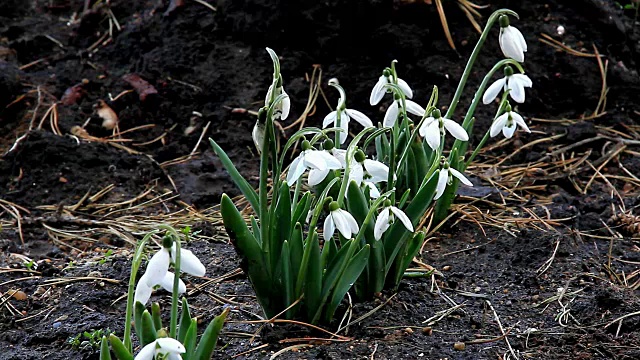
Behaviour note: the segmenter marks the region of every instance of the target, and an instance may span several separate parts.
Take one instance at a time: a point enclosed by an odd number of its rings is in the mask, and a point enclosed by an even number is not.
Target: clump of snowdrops
[[[118,360],[210,360],[229,309],[225,309],[222,314],[216,317],[211,321],[198,341],[197,334],[198,319],[191,316],[187,300],[183,297],[181,301],[182,313],[178,316],[178,296],[186,292],[186,284],[179,278],[182,272],[195,276],[204,276],[206,269],[199,259],[189,250],[181,248],[180,234],[170,226],[161,225],[161,229],[166,230],[160,248],[149,260],[144,274],[136,281],[137,273],[143,259],[146,246],[154,232],[147,234],[139,243],[132,261],[132,266],[128,291],[123,340],[113,334],[102,338],[100,353],[100,360],[111,360],[112,352]],[[170,323],[168,327],[163,325],[159,303],[152,303],[150,312],[145,308],[155,288],[162,288],[172,293]],[[134,359],[131,329],[132,319],[140,347]],[[189,229],[185,229],[184,235],[188,237]],[[169,270],[173,266],[173,273]]]
[[[296,132],[280,150],[277,145],[274,121],[286,121],[290,111],[290,99],[284,89],[278,57],[271,49],[267,49],[273,62],[273,78],[252,134],[261,159],[259,187],[257,191],[242,177],[224,151],[211,139],[213,148],[250,205],[253,213],[248,219],[243,217],[229,197],[223,194],[221,208],[225,227],[242,261],[242,268],[249,278],[267,318],[282,316],[289,319],[296,318],[314,323],[331,321],[341,301],[351,289],[356,299],[368,299],[386,288],[395,290],[426,237],[417,227],[428,208],[433,205],[436,222],[445,219],[459,185],[473,186],[464,173],[486,141],[500,133],[510,139],[518,126],[529,133],[527,125],[511,104],[524,102],[526,88],[532,85],[522,66],[527,45],[520,31],[509,24],[509,16],[518,17],[512,10],[502,9],[492,14],[471,55],[452,100],[445,113],[441,113],[436,86],[424,107],[414,96],[411,86],[397,75],[395,62],[383,70],[370,95],[370,105],[377,105],[386,98],[390,101],[385,115],[377,125],[361,111],[351,108],[345,91],[335,78],[328,83],[339,92],[338,105],[323,120],[322,128],[308,127]],[[499,44],[505,56],[485,76],[464,116],[457,120],[455,112],[474,63],[495,22],[500,24]],[[481,101],[486,105],[495,103],[499,97],[493,123],[470,156],[466,157],[470,135],[473,130],[475,110]],[[286,169],[285,157],[297,142],[301,142],[301,151]],[[358,134],[348,141],[352,119],[360,125]],[[446,136],[453,136],[455,140],[446,157],[444,149]],[[505,75],[488,86],[497,71],[502,71]]]

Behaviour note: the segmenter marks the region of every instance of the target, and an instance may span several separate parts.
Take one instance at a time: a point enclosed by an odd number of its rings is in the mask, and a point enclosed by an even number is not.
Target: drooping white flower
[[[269,88],[265,97],[265,106],[269,107],[272,95],[274,99],[281,94],[283,94],[286,96],[280,103],[276,105],[276,112],[274,117],[277,118],[279,117],[281,120],[285,120],[289,115],[291,103],[290,98],[282,86],[276,87],[275,95],[273,94],[274,90],[274,84],[272,83]]]
[[[391,205],[389,201],[380,213],[376,221],[374,228],[374,237],[376,240],[380,240],[383,234],[390,226],[395,221],[394,216],[398,218],[403,224],[408,231],[413,232],[414,230],[413,226],[411,221],[403,211],[396,207]]]
[[[506,91],[509,90],[509,96],[515,101],[522,104],[525,100],[525,87],[532,87],[532,81],[526,74],[514,74],[513,69],[509,66],[505,66],[505,77],[497,80],[491,85],[488,87],[483,96],[483,103],[486,104],[493,102],[500,92],[502,90]]]
[[[340,208],[336,201],[330,203],[329,207],[330,211],[329,215],[326,217],[323,228],[323,236],[325,241],[329,241],[332,237],[336,228],[344,238],[351,239],[353,235],[357,234],[359,230],[359,227],[354,217],[348,212]]]
[[[360,151],[358,151],[352,160],[349,175],[349,181],[355,181],[357,185],[367,187],[370,191],[370,197],[375,199],[379,197],[380,193],[375,184],[381,182],[388,180],[389,170],[388,166],[376,160],[366,159],[364,153]]]
[[[154,360],[159,355],[165,356],[167,360],[182,360],[181,354],[185,353],[186,349],[179,341],[172,338],[159,338],[148,344],[142,348],[134,360]]]
[[[327,151],[310,149],[312,148],[306,139],[303,143],[303,150],[298,157],[292,161],[287,177],[287,183],[290,185],[294,185],[306,170],[309,169],[308,185],[312,186],[317,185],[324,180],[329,173],[330,170],[340,169],[342,167],[339,161]]]
[[[363,126],[363,127],[368,128],[373,127],[373,123],[366,115],[359,111],[351,109],[345,109],[340,112],[340,122],[339,126],[342,130],[339,134],[340,145],[346,141],[348,134],[348,127],[351,117]],[[334,127],[337,127],[337,111],[334,110],[325,117],[323,121],[323,128],[327,128],[330,124],[334,124]]]
[[[440,198],[443,194],[447,186],[451,184],[452,176],[456,177],[459,180],[465,185],[470,186],[474,185],[460,172],[454,168],[450,168],[448,163],[445,163],[444,167],[440,171],[438,181],[436,187],[436,192],[434,197],[434,201]]]
[[[448,132],[457,139],[463,141],[468,141],[469,137],[465,129],[455,121],[442,117],[440,111],[435,109],[431,117],[426,118],[419,129],[419,134],[424,138],[425,138],[429,146],[434,150],[439,148],[441,140],[441,136]]]
[[[255,146],[259,154],[260,152],[261,154],[264,143],[265,133],[265,124],[263,123],[258,119],[255,124],[252,131],[252,138]]]
[[[507,111],[498,117],[493,123],[490,129],[490,136],[494,137],[502,131],[503,135],[507,138],[511,138],[515,132],[518,124],[522,128],[529,133],[531,132],[521,115],[511,110],[510,104],[507,108]]]
[[[370,103],[372,106],[378,104],[382,99],[386,93],[387,89],[386,85],[392,83],[392,77],[389,69],[385,70],[376,83],[373,88],[370,97]],[[413,93],[407,82],[398,77],[397,82],[398,87],[400,88],[407,98],[411,99],[413,97]]]
[[[169,271],[170,264],[176,260],[176,246],[174,242],[170,250],[163,246],[149,261],[145,272],[136,286],[134,297],[135,301],[147,304],[154,287],[159,286],[172,293],[173,289],[173,285],[175,274]],[[196,276],[204,276],[206,270],[204,266],[196,256],[190,251],[186,249],[181,249],[180,254],[180,267],[181,271]],[[179,279],[178,293],[184,293],[186,290],[186,285]]]
[[[396,122],[399,115],[400,114],[401,100],[395,100],[388,108],[385,114],[383,122],[383,127],[393,127]],[[412,114],[422,117],[425,113],[425,109],[418,104],[410,100],[405,100],[406,107],[406,111]]]
[[[511,58],[519,62],[524,62],[524,53],[527,52],[527,44],[521,32],[516,28],[509,25],[509,19],[507,15],[502,15],[499,19],[501,28],[500,29],[499,41],[500,47],[505,57]]]

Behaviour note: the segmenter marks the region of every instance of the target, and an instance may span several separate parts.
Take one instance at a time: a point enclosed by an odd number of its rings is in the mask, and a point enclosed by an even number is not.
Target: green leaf
[[[306,192],[299,201],[298,204],[293,204],[295,205],[295,209],[291,219],[291,224],[300,223],[305,223],[305,219],[309,211],[311,204],[311,192]]]
[[[350,261],[337,283],[330,300],[329,300],[325,314],[326,321],[328,322],[332,319],[336,309],[348,291],[350,289],[361,274],[367,264],[370,250],[369,245],[365,245]]]
[[[268,267],[266,266],[265,255],[252,234],[249,230],[244,220],[229,197],[224,193],[221,200],[221,212],[226,230],[232,242],[236,248],[241,261],[241,267],[250,280],[254,288],[258,300],[269,317],[277,314],[275,309],[279,306],[273,302],[273,285]]]
[[[440,170],[436,170],[432,175],[418,191],[413,199],[404,211],[407,216],[411,221],[414,227],[416,226],[432,202]],[[394,261],[396,256],[405,242],[411,234],[404,226],[401,221],[396,221],[385,233],[383,238],[386,268],[384,272],[388,273]]]
[[[134,306],[134,326],[137,337],[140,339],[142,338],[142,315],[145,310],[145,305],[137,301]]]
[[[192,360],[210,360],[213,352],[217,343],[220,332],[224,324],[226,317],[230,310],[229,308],[226,308],[221,315],[214,318],[209,324],[205,330],[196,348],[194,356]]]
[[[311,236],[308,237],[308,241],[306,245],[309,249],[309,255],[307,263],[301,265],[307,268],[304,286],[304,300],[308,319],[312,319],[312,318],[319,307],[321,300],[322,282],[323,268],[321,262],[321,258],[318,237],[315,229],[311,229]]]
[[[393,273],[389,275],[388,279],[389,283],[389,287],[395,290],[398,286],[403,277],[404,273],[420,250],[425,238],[425,234],[422,232],[418,232],[408,241],[406,243],[394,261],[393,269]]]
[[[140,338],[141,346],[145,347],[144,346],[155,341],[157,337],[157,329],[155,328],[151,314],[146,310],[142,314],[141,318],[142,326],[141,332],[143,336]]]
[[[338,252],[338,248],[336,243],[333,237],[324,243],[322,250],[321,257],[321,268],[326,269],[329,263],[331,263],[337,254]]]
[[[108,343],[107,338],[106,336],[103,336],[101,341],[100,350],[100,354],[99,359],[102,360],[112,360],[111,355]]]
[[[278,263],[284,241],[290,239],[291,223],[291,200],[289,187],[285,180],[282,184],[279,191],[276,206],[271,208],[275,215],[270,217],[272,221],[270,225],[270,240],[269,249],[271,257],[271,263],[273,267]]]
[[[416,192],[423,177],[418,178],[419,174],[418,175],[418,170],[421,166],[423,169],[425,165],[417,163],[413,146],[409,148],[407,156],[407,161],[406,165],[405,170],[407,181],[407,187],[413,191]]]
[[[284,290],[284,305],[287,307],[291,305],[295,300],[294,295],[294,283],[292,280],[291,267],[289,247],[289,241],[284,241],[282,248],[280,259],[281,268],[282,276],[282,283]],[[294,313],[294,309],[289,309],[286,313],[286,318],[291,319]]]
[[[189,308],[188,303],[185,297],[181,298],[182,305],[182,309],[179,326],[178,331],[178,340],[183,343],[188,330],[191,325],[191,317]]]
[[[303,249],[302,228],[301,223],[297,222],[292,233],[291,240],[289,243],[290,258],[292,279],[291,280],[293,284],[297,283],[297,277],[299,273],[303,256]],[[293,294],[296,298],[301,294]]]
[[[155,302],[156,303],[152,303],[151,310],[152,317],[154,326],[157,330],[162,328],[162,323],[160,309],[159,303]]]
[[[125,346],[121,340],[114,334],[110,334],[109,339],[111,346],[113,352],[118,360],[133,360],[134,358],[133,356]]]
[[[262,247],[262,242],[260,236],[261,236],[260,227],[256,220],[256,219],[252,214],[250,217],[251,227],[251,231],[260,247]]]
[[[196,348],[197,334],[197,318],[193,318],[189,320],[189,325],[185,333],[183,340],[181,342],[185,347],[186,351],[183,355],[183,360],[192,360]]]
[[[357,246],[354,240],[347,240],[326,268],[326,271],[322,281],[322,290],[320,296],[320,302],[317,308],[316,312],[311,321],[312,324],[317,323],[323,311],[323,309],[332,291],[342,275],[350,259],[350,255],[354,253]]]
[[[254,189],[238,171],[235,166],[226,153],[211,137],[209,140],[214,151],[221,161],[223,165],[244,196],[248,200],[257,215],[260,211],[258,194]]]

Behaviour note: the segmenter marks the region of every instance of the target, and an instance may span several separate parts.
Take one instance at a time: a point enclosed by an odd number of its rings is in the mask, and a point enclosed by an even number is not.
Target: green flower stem
[[[500,16],[504,14],[513,16],[519,18],[518,14],[511,10],[507,9],[498,9],[489,18],[481,35],[467,63],[455,93],[448,108],[447,112],[444,117],[450,119],[453,115],[458,104],[471,71],[474,64],[494,23],[497,21]]]
[[[131,327],[133,310],[136,279],[137,273],[143,257],[143,252],[147,242],[156,231],[152,231],[144,236],[144,238],[138,243],[137,248],[132,261],[132,265],[128,288],[127,299],[126,312],[125,316],[124,343],[125,348],[131,352],[132,352],[131,332]]]
[[[346,164],[342,178],[343,178],[338,196],[336,200],[341,208],[343,205],[345,196],[348,185],[349,179],[350,170],[352,161],[357,161],[353,157],[358,148],[357,144],[366,134],[374,130],[374,128],[365,128],[357,135],[354,138],[349,145],[346,152],[345,156],[345,160]],[[360,184],[357,185],[360,186]]]
[[[165,230],[173,237],[174,244],[176,245],[176,256],[174,260],[174,279],[172,291],[171,313],[170,324],[170,337],[175,339],[177,334],[178,310],[178,305],[179,301],[178,297],[180,270],[180,254],[181,248],[180,237],[177,231],[172,227],[168,225],[162,224],[158,227]]]
[[[336,108],[336,118],[335,127],[340,129],[341,121],[341,113],[345,110],[346,106],[346,94],[343,88],[338,83],[337,79],[331,79],[327,84],[335,88],[339,91],[340,97],[338,104]],[[342,131],[337,131],[335,134],[335,145],[339,150],[341,146],[340,137]],[[348,137],[348,133],[344,135]]]
[[[292,214],[297,205],[302,181],[298,180],[296,183],[292,200],[291,204],[291,208]]]

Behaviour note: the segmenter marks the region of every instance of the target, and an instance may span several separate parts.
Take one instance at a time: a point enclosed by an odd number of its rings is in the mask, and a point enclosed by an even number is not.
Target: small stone
[[[12,295],[13,298],[19,301],[22,301],[27,300],[27,294],[22,291],[14,291]]]
[[[448,265],[446,266],[445,266],[441,269],[444,271],[449,271],[453,268],[452,267]]]
[[[54,329],[56,329],[60,327],[62,325],[61,322],[54,322],[52,326],[53,326]]]
[[[404,329],[404,331],[405,333],[411,335],[409,334],[413,334],[413,332],[414,332],[412,328],[408,327]]]
[[[458,342],[454,343],[454,350],[459,351],[464,351],[466,347],[466,344],[463,342]]]
[[[424,327],[422,330],[423,333],[429,336],[432,336],[433,335],[433,331],[432,327]]]

